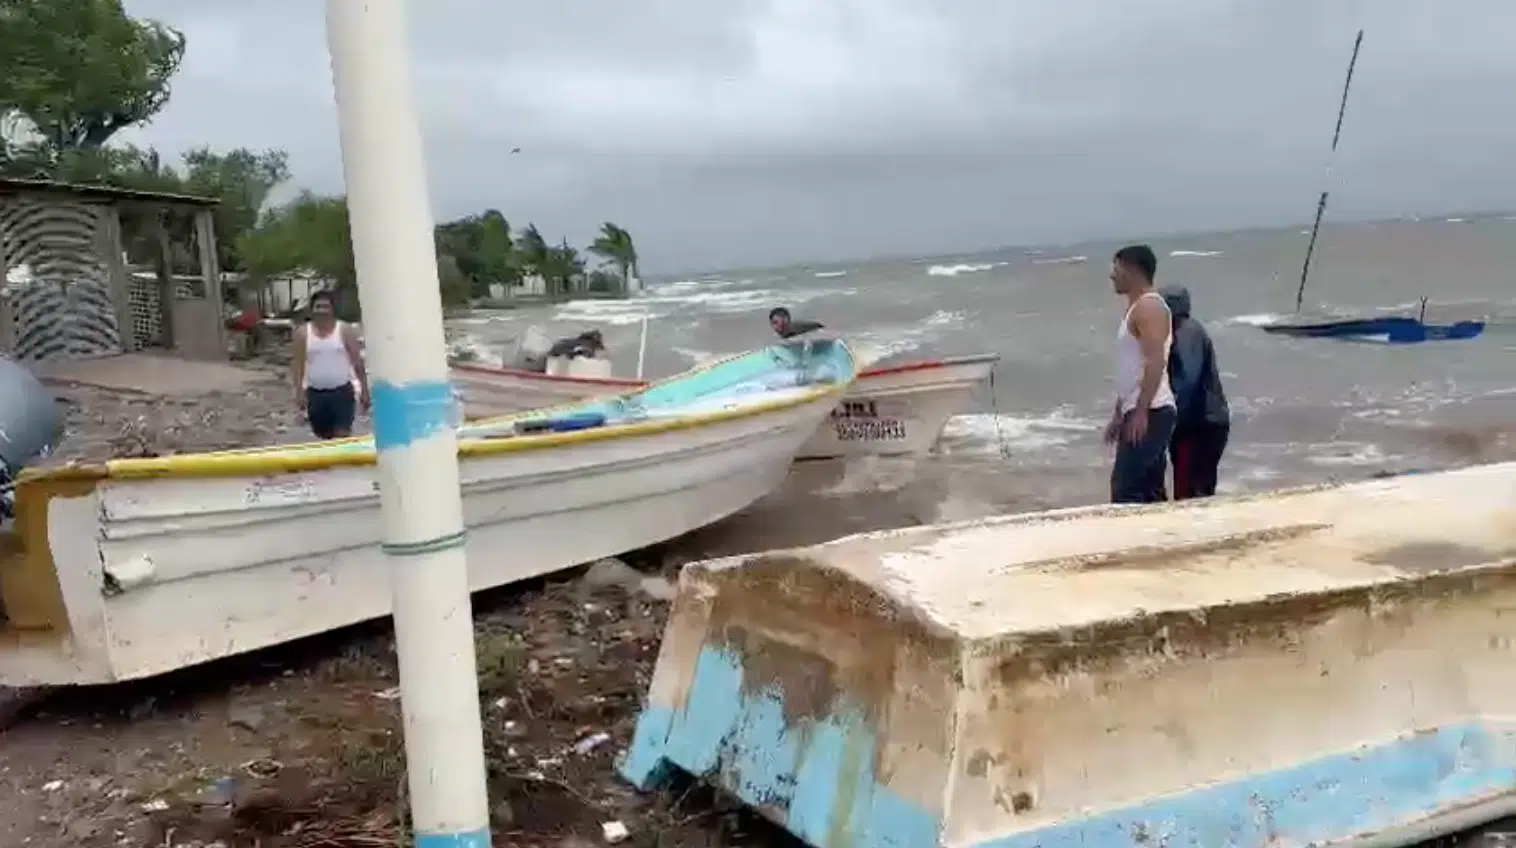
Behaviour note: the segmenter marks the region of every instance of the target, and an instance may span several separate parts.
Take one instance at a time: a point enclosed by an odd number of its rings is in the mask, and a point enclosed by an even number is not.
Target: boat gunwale
[[[370,435],[318,442],[144,458],[128,458],[24,470],[17,478],[17,486],[57,481],[118,480],[260,476],[375,465],[378,457]],[[669,433],[766,415],[809,405],[831,396],[840,396],[857,380],[856,355],[841,339],[834,339],[854,366],[853,379],[807,387],[803,393],[729,409],[698,412],[677,417],[625,423],[567,432],[460,438],[458,445],[459,460]],[[726,356],[658,381],[641,385],[634,391],[600,398],[627,397],[727,365],[764,349]],[[585,400],[467,422],[473,427],[537,417],[581,405]],[[331,446],[368,442],[367,450],[330,453]]]
[[[623,386],[640,389],[653,384],[621,378],[604,378],[552,375],[501,366],[491,366],[474,363],[457,363],[449,365],[452,369],[483,375],[501,375],[548,383]],[[969,365],[996,363],[1002,358],[1000,353],[981,353],[926,360],[918,360],[898,365],[867,369],[857,372],[855,382],[868,378]]]

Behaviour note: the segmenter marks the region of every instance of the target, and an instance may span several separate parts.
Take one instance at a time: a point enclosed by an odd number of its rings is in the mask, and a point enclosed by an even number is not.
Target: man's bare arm
[[[1168,311],[1150,297],[1136,303],[1131,319],[1133,336],[1138,340],[1143,360],[1143,372],[1137,404],[1138,409],[1145,410],[1149,408],[1160,387],[1166,364],[1165,345],[1171,332],[1171,321]]]
[[[342,328],[344,346],[347,352],[350,363],[359,382],[360,391],[366,395],[369,389],[369,382],[365,362],[357,335],[350,325],[344,324]]]
[[[291,369],[294,389],[298,392],[303,388],[305,379],[306,352],[307,342],[307,327],[299,326],[295,330],[293,334]]]

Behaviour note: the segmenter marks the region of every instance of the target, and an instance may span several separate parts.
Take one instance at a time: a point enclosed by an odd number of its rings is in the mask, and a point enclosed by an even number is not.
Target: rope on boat
[[[998,403],[995,385],[995,372],[992,366],[989,376],[988,385],[998,451],[1002,459],[1011,459],[1012,453],[1004,437],[1002,420],[998,408]]]

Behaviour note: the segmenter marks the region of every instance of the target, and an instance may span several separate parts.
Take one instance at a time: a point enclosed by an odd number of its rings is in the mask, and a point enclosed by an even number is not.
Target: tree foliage
[[[306,274],[333,281],[338,290],[355,291],[357,279],[351,244],[348,210],[345,198],[320,196],[309,192],[303,192],[292,201],[266,210],[256,226],[239,238],[236,248],[249,274],[257,279],[267,280],[298,274]]]
[[[605,222],[597,236],[589,247],[589,251],[616,266],[623,283],[629,282],[631,277],[638,276],[638,256],[633,238],[628,231],[612,222]]]
[[[521,278],[521,267],[513,242],[510,223],[498,210],[490,209],[482,213],[443,223],[436,227],[435,238],[439,259],[446,258],[455,266],[457,274],[465,281],[472,296],[487,296],[491,284],[515,285]]]
[[[155,21],[133,19],[118,0],[0,0],[0,112],[10,133],[23,136],[29,131],[39,137],[43,152],[60,155],[67,151],[100,148],[120,130],[151,120],[168,102],[170,80],[180,65],[186,44],[181,33]]]
[[[107,144],[120,130],[150,121],[166,104],[187,43],[181,33],[158,22],[130,17],[119,0],[0,0],[0,175],[214,197],[219,266],[225,271],[244,273],[255,282],[305,274],[332,281],[339,290],[354,291],[356,279],[345,198],[302,192],[285,204],[271,205],[275,192],[292,177],[284,151],[192,149],[175,165],[151,149]],[[533,224],[516,234],[501,211],[490,209],[438,225],[434,233],[443,301],[454,305],[488,294],[493,284],[516,285],[527,273],[543,277],[550,295],[613,288],[602,270],[586,276],[583,256],[565,241],[552,246]],[[127,254],[135,264],[156,262],[159,226],[167,228],[172,242],[187,246],[194,230],[188,215],[122,217]],[[623,283],[637,268],[636,247],[627,231],[608,221],[588,250],[616,267]],[[193,264],[193,255],[169,256],[170,263]],[[343,299],[355,307],[356,296]]]
[[[207,148],[197,148],[185,154],[179,189],[184,193],[216,198],[219,202],[214,211],[217,235],[218,259],[221,270],[237,272],[247,270],[237,246],[239,241],[256,227],[273,191],[291,178],[286,155],[283,151],[252,151],[242,147],[220,154]]]

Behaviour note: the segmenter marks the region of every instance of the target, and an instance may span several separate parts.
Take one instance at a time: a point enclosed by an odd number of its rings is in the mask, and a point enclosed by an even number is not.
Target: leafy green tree
[[[184,35],[155,21],[133,19],[118,0],[0,0],[0,114],[7,130],[6,160],[14,159],[12,145],[27,146],[19,137],[36,137],[27,154],[60,157],[67,151],[98,149],[123,129],[150,121],[168,102],[170,80],[178,70],[185,49]]]
[[[344,197],[329,197],[304,192],[288,203],[267,209],[256,226],[238,240],[236,249],[250,277],[255,281],[263,282],[293,275],[308,275],[332,281],[342,296],[343,305],[349,309],[356,308],[356,272],[352,252],[347,205]]]
[[[475,297],[488,295],[489,286],[494,283],[513,284],[520,279],[519,259],[512,238],[510,224],[498,210],[490,209],[481,214],[458,219],[437,226],[435,236],[439,258],[448,257],[456,264],[458,270],[469,282],[469,289]]]
[[[223,271],[237,272],[246,270],[244,261],[237,249],[238,241],[256,227],[273,190],[291,178],[284,151],[271,150],[256,152],[241,147],[221,154],[202,147],[184,154],[184,170],[179,180],[179,190],[186,193],[215,198],[219,201],[214,210],[219,264]]]
[[[331,281],[340,294],[340,305],[345,317],[357,317],[357,275],[352,251],[348,208],[345,198],[322,196],[303,192],[290,202],[264,211],[257,226],[239,238],[237,249],[251,278],[258,284],[294,275],[306,275]],[[470,295],[470,281],[452,256],[443,254],[438,257],[439,282],[444,304],[450,306],[467,305]]]
[[[634,240],[629,232],[612,222],[605,222],[596,238],[589,247],[589,251],[614,264],[617,268],[623,284],[629,283],[631,276],[638,276],[638,257]]]

